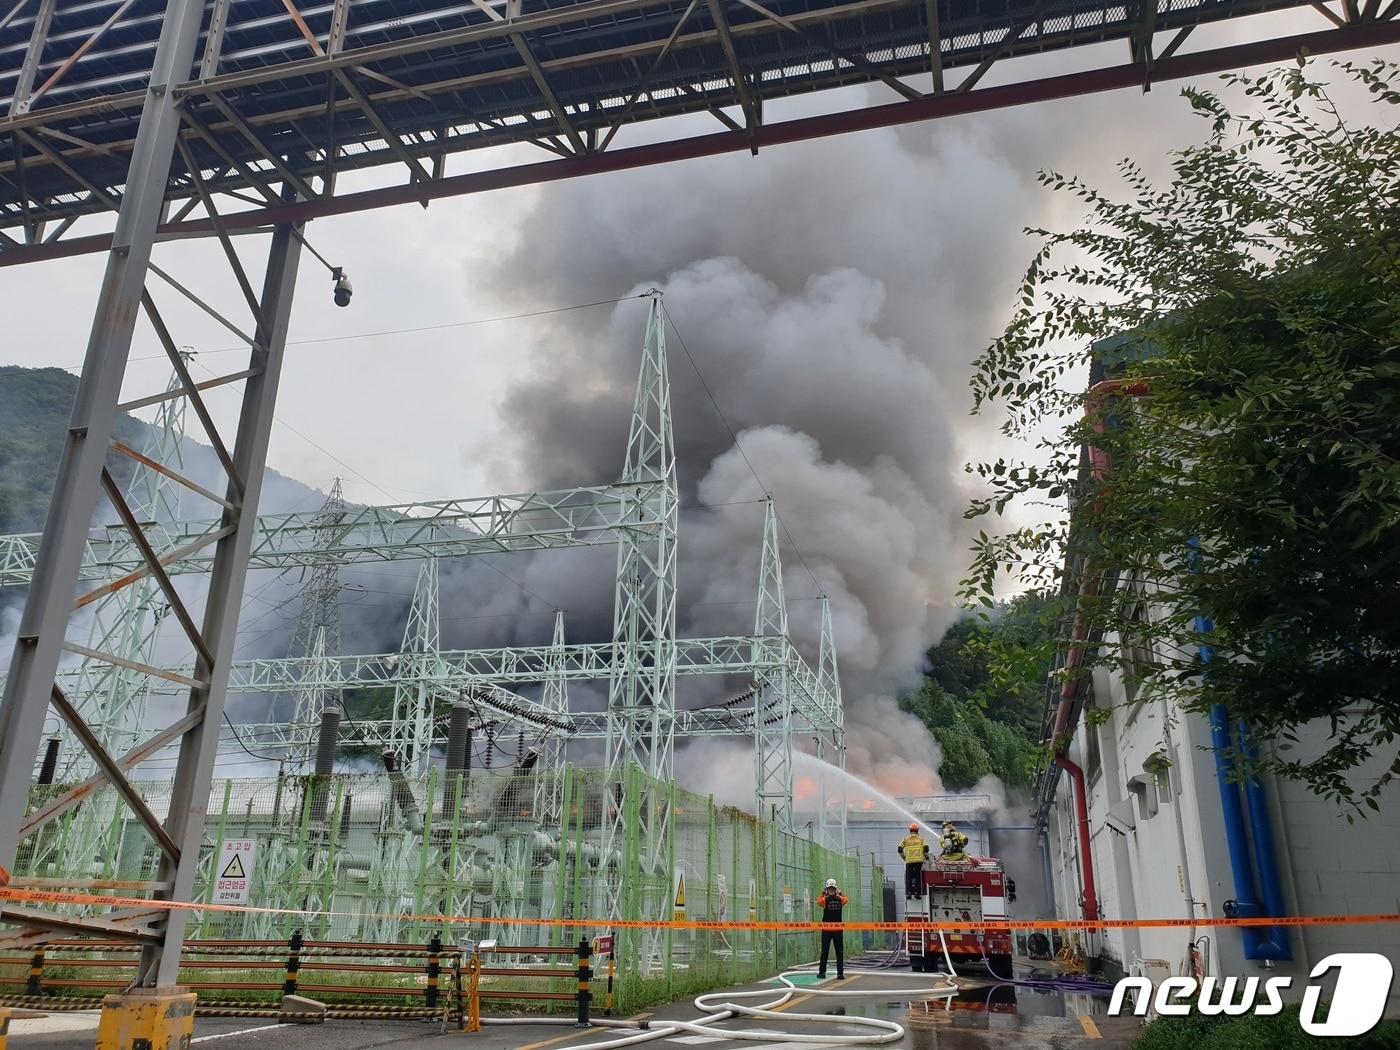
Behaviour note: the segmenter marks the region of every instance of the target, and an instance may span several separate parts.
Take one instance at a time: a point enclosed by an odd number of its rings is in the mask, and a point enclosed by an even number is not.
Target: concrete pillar
[[[186,1050],[192,1037],[196,995],[174,985],[163,988],[137,988],[125,993],[106,996],[103,1001],[96,1041],[97,1050]]]

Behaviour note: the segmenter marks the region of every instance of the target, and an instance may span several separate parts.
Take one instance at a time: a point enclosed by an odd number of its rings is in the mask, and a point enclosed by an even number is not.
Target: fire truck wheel
[[[911,969],[915,972],[925,972],[925,957],[920,955],[910,955],[910,961]]]
[[[993,971],[1000,977],[1010,979],[1013,975],[1013,963],[1012,956],[1007,954],[994,954],[989,957],[988,961]]]

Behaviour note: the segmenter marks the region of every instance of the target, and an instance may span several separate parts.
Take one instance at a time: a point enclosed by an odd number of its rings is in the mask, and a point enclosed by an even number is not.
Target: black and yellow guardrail
[[[461,1023],[464,1000],[460,980],[460,949],[445,946],[437,935],[425,946],[306,940],[299,929],[286,940],[197,940],[186,942],[183,986],[201,994],[196,1011],[201,1015],[266,1016],[278,1014],[282,995],[376,999],[373,1003],[328,1003],[327,1016],[371,1018],[442,1017]],[[23,988],[23,994],[0,994],[0,1005],[84,1008],[101,1005],[87,995],[121,991],[131,984],[141,949],[129,942],[58,938],[29,953],[0,952],[0,967],[28,965],[24,974],[0,975],[0,987]],[[450,998],[443,998],[441,983],[444,961],[449,962]],[[267,995],[267,1001],[222,999],[219,994]],[[351,975],[383,979],[383,983],[349,983]],[[257,980],[257,973],[275,972],[281,980]],[[381,1001],[421,999],[421,1003]]]

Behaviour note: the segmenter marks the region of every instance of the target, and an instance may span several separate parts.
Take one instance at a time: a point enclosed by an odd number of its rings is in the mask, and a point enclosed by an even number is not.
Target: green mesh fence
[[[844,915],[849,922],[881,920],[883,872],[741,811],[630,770],[623,785],[606,784],[601,769],[572,768],[529,775],[475,769],[468,777],[367,775],[217,781],[213,788],[194,899],[288,909],[287,913],[193,912],[188,926],[194,938],[282,938],[300,928],[308,939],[422,944],[438,933],[446,942],[495,940],[503,956],[526,965],[532,946],[569,944],[606,932],[592,924],[613,914],[627,920],[807,921],[817,916],[816,899],[827,878],[835,878],[850,900]],[[816,931],[618,929],[614,958],[594,960],[599,1000],[611,969],[617,1009],[634,1009],[660,1000],[762,977],[817,958],[820,935]],[[157,849],[110,789],[98,791],[24,842],[15,875],[47,884],[146,883],[158,877]],[[169,784],[137,785],[158,817],[167,809]],[[580,920],[581,925],[536,926],[512,919]],[[35,790],[35,808],[65,789],[60,785]],[[862,949],[861,934],[846,935],[847,953]],[[141,895],[128,885],[111,892]]]

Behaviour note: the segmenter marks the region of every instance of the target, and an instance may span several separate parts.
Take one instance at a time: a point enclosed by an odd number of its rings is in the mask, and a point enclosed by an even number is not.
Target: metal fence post
[[[592,973],[590,964],[591,948],[590,940],[582,936],[577,947],[577,1014],[576,1027],[585,1028],[590,1026],[589,1015],[589,1007],[591,1000],[590,982]]]
[[[427,945],[428,956],[426,968],[426,975],[427,981],[425,993],[425,1005],[431,1009],[437,1007],[439,999],[440,957],[442,949],[442,942],[439,934],[434,933]]]
[[[298,929],[293,931],[288,942],[289,951],[283,990],[284,995],[297,995],[297,984],[299,979],[300,957],[304,942],[302,930]]]
[[[42,946],[38,946],[32,956],[26,984],[26,995],[37,996],[43,994],[42,987],[42,978],[45,961],[46,949]]]
[[[605,1000],[605,1015],[611,1016],[613,1012],[614,994],[614,981],[616,969],[616,959],[615,955],[616,945],[615,933],[610,935],[609,940],[611,946],[607,954],[608,967]]]

